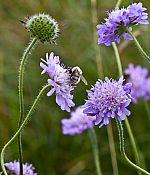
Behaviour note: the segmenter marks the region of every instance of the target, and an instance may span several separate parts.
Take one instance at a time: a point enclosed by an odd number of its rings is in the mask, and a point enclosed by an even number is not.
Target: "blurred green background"
[[[89,84],[87,87],[81,82],[74,92],[74,99],[76,106],[84,104],[86,97],[86,90],[95,82],[98,77],[93,38],[93,31],[91,13],[91,1],[89,0],[13,0],[1,0],[0,3],[0,150],[16,131],[19,112],[18,95],[18,68],[22,54],[29,41],[29,34],[24,28],[19,21],[28,16],[41,12],[45,12],[53,16],[59,23],[61,31],[61,35],[58,40],[58,45],[50,45],[38,44],[30,57],[26,66],[24,85],[25,107],[25,112],[27,113],[35,98],[42,86],[46,83],[47,75],[40,75],[41,71],[39,64],[41,58],[45,58],[45,53],[52,51],[61,58],[66,65],[71,66],[80,66]],[[56,104],[54,95],[50,98],[45,95],[41,100],[31,119],[28,123],[23,132],[23,144],[24,162],[32,163],[35,167],[38,175],[92,175],[96,174],[93,156],[90,142],[88,132],[84,132],[83,134],[74,136],[66,136],[62,134],[60,120],[64,117],[69,117],[68,113],[61,110]],[[129,106],[132,114],[129,120],[139,147],[143,165],[150,171],[150,123],[144,107],[142,99],[138,104]],[[107,131],[107,127],[99,128],[95,127],[98,139],[99,149],[99,153],[103,175],[113,175],[109,146]],[[139,53],[133,43],[122,41],[119,47],[123,68],[127,67],[129,63],[139,64],[145,66],[149,69],[150,65]],[[101,45],[100,47],[101,51],[102,63],[104,71],[104,75],[109,77],[118,78],[118,74],[117,67],[112,46],[108,47]],[[119,175],[132,175],[137,173],[129,167],[122,161],[119,149],[118,135],[114,121],[112,120],[119,171]],[[149,50],[150,44],[150,36],[149,25],[133,27],[139,36],[137,37],[144,49],[150,54]],[[100,24],[106,16],[106,12],[115,7],[116,0],[97,0],[98,20]],[[7,162],[18,159],[16,140],[7,150],[5,158]],[[126,146],[126,151],[129,157],[134,161],[131,147],[128,135],[125,128]],[[142,0],[144,5],[150,13],[150,0]],[[123,1],[122,6],[128,6],[132,1]]]

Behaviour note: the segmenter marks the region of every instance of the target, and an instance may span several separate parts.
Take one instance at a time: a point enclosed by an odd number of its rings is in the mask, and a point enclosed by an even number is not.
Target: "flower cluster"
[[[47,94],[47,96],[51,96],[55,91],[56,95],[56,103],[60,106],[62,110],[67,110],[65,111],[70,112],[70,107],[72,107],[75,105],[72,100],[73,100],[73,95],[70,93],[73,91],[74,87],[71,82],[70,77],[70,72],[60,61],[59,56],[54,56],[54,54],[52,51],[51,54],[46,54],[46,60],[42,59],[41,58],[42,62],[41,61],[40,65],[43,69],[42,73],[40,74],[48,73],[50,79],[48,79],[48,83],[53,87]]]
[[[59,28],[57,22],[51,16],[44,14],[37,14],[39,15],[34,15],[29,17],[24,20],[26,21],[21,21],[24,25],[26,29],[30,32],[31,37],[35,37],[36,38],[43,43],[46,42],[51,44],[55,44],[56,42],[56,40],[59,35]]]
[[[10,174],[19,175],[20,173],[20,169],[19,162],[17,161],[12,162],[6,163],[4,164],[7,169],[10,173]],[[25,163],[24,165],[23,163],[23,175],[36,175],[38,174],[34,172],[35,170],[35,169],[32,165],[32,164]]]
[[[114,118],[116,115],[120,121],[125,119],[125,115],[129,116],[130,115],[130,111],[126,108],[130,103],[132,98],[130,95],[131,87],[131,83],[126,83],[128,84],[123,85],[124,80],[122,76],[118,81],[111,79],[109,79],[106,77],[104,82],[100,80],[98,80],[94,86],[89,90],[87,92],[88,94],[88,98],[84,106],[85,109],[82,111],[89,116],[96,116],[96,120],[95,123],[96,125],[100,123],[100,128],[101,126],[109,124],[109,118]]]
[[[145,11],[146,11],[146,8],[142,7],[142,3],[133,3],[133,4],[128,6],[127,8],[123,8],[115,10],[111,11],[113,12],[108,13],[108,18],[105,19],[105,24],[101,24],[97,25],[97,29],[98,29],[97,35],[101,37],[99,38],[98,39],[98,44],[102,44],[102,43],[108,46],[113,42],[115,42],[120,43],[120,39],[121,35],[122,35],[124,39],[132,40],[132,36],[127,33],[126,28],[127,26],[131,31],[133,25],[144,24],[148,24],[148,19],[147,21],[148,15]]]
[[[127,80],[128,82],[132,83],[131,94],[131,95],[133,98],[135,103],[137,102],[138,98],[144,97],[146,99],[150,99],[150,78],[148,78],[148,72],[147,68],[143,68],[139,65],[134,67],[134,65],[129,63],[128,68],[126,68],[124,72],[126,73],[124,74],[129,76]]]
[[[89,128],[92,128],[94,124],[94,121],[96,118],[88,116],[87,115],[83,113],[83,107],[81,106],[77,108],[76,109],[74,112],[71,112],[71,117],[68,119],[62,119],[61,122],[62,124],[62,128],[63,134],[70,135],[80,134],[85,130]]]

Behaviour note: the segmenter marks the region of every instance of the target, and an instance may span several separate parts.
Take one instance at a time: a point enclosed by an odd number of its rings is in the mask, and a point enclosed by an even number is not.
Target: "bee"
[[[72,85],[77,85],[81,80],[85,85],[89,85],[88,84],[86,80],[83,76],[82,73],[83,73],[81,69],[77,66],[71,68],[70,69],[69,67],[71,76],[70,77]]]

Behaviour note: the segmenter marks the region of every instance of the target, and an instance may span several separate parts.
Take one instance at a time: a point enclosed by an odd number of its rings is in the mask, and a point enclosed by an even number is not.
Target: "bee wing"
[[[85,78],[81,75],[81,77],[80,77],[82,81],[85,85],[89,85],[88,84]]]

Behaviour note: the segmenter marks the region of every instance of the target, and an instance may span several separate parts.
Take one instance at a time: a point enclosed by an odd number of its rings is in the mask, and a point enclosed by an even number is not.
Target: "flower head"
[[[124,72],[126,73],[124,74],[129,76],[127,80],[128,82],[132,83],[131,94],[131,96],[133,97],[135,104],[137,101],[137,99],[143,97],[148,98],[150,91],[149,93],[150,82],[149,82],[150,80],[147,78],[148,72],[147,68],[143,68],[139,65],[134,67],[134,65],[129,63],[128,68],[126,68]]]
[[[99,79],[93,87],[89,90],[87,91],[88,95],[88,98],[84,106],[85,109],[82,111],[89,116],[96,116],[96,120],[95,123],[96,125],[100,123],[100,128],[101,126],[109,124],[109,118],[114,118],[116,115],[120,121],[125,119],[125,115],[129,116],[130,114],[130,112],[126,107],[130,104],[131,100],[130,91],[131,87],[131,83],[126,83],[128,84],[123,85],[124,80],[122,76],[118,81],[111,79],[109,79],[106,77],[104,82],[100,80]]]
[[[26,18],[26,20],[25,21],[21,21],[24,25],[26,29],[30,32],[31,37],[36,37],[39,41],[43,42],[41,43],[47,42],[51,44],[54,43],[55,45],[56,41],[56,40],[59,35],[59,28],[57,23],[51,16],[44,14],[37,14],[39,15],[34,15],[30,17]]]
[[[11,174],[18,175],[20,174],[20,169],[19,162],[15,161],[13,162],[6,163],[4,164],[7,169]],[[33,164],[24,163],[26,164],[23,164],[23,175],[36,175],[38,174],[34,172],[35,168],[31,165]]]
[[[145,93],[144,97],[146,100],[150,100],[150,77],[148,78],[147,79],[144,86],[145,86]]]
[[[70,135],[80,134],[85,130],[89,128],[92,128],[94,123],[93,123],[96,118],[88,116],[87,115],[83,113],[83,109],[81,105],[80,107],[76,108],[77,109],[73,112],[71,112],[71,117],[68,119],[63,119],[61,120],[62,126],[62,128],[63,134]]]
[[[53,87],[47,94],[47,96],[51,96],[55,91],[56,95],[56,103],[60,106],[62,110],[66,110],[66,111],[70,112],[70,107],[72,107],[75,105],[72,100],[73,100],[73,95],[70,93],[73,91],[74,87],[72,85],[70,77],[71,77],[69,69],[64,66],[60,61],[59,56],[54,56],[54,54],[52,51],[50,55],[46,54],[46,60],[42,59],[41,58],[42,62],[41,61],[40,65],[43,69],[42,73],[40,74],[47,73],[49,74],[50,79],[48,79],[48,83]]]
[[[102,43],[108,46],[113,42],[121,43],[120,42],[120,37],[123,36],[123,38],[128,40],[132,40],[132,37],[127,33],[126,28],[127,26],[131,31],[133,25],[144,24],[148,24],[148,19],[147,21],[148,15],[145,11],[147,9],[142,7],[142,3],[133,3],[133,4],[127,7],[128,8],[123,8],[115,10],[111,11],[113,12],[108,13],[108,18],[106,19],[104,24],[101,24],[97,25],[97,29],[98,29],[97,35],[101,37],[99,38],[98,39],[98,44],[102,44]]]

